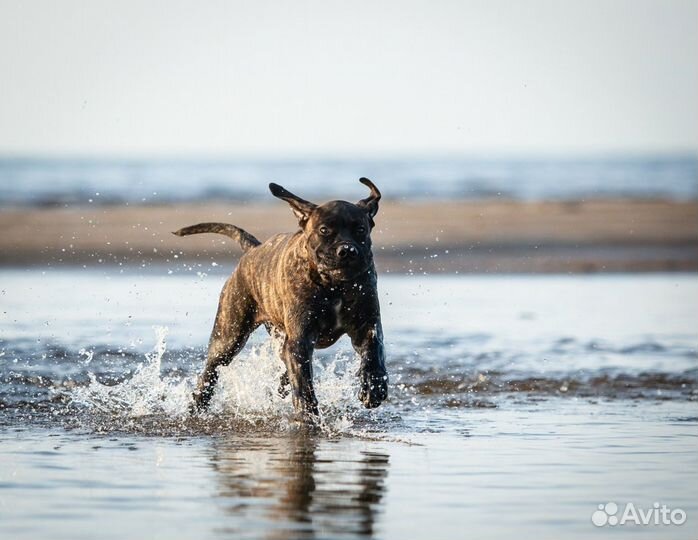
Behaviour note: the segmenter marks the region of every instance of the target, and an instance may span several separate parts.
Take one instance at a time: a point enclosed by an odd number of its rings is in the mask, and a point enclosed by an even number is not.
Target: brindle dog
[[[314,350],[329,347],[346,333],[360,358],[360,399],[366,408],[374,408],[387,398],[388,380],[385,364],[376,272],[373,261],[370,236],[381,195],[371,180],[362,177],[359,181],[370,188],[370,196],[355,204],[337,200],[318,205],[308,202],[274,183],[269,185],[272,194],[288,203],[299,221],[300,229],[294,233],[279,234],[262,243],[249,233],[233,225],[220,223],[203,223],[183,228],[173,234],[180,236],[211,232],[226,235],[238,241],[244,252],[236,269],[223,287],[208,350],[207,362],[193,394],[195,409],[205,410],[213,395],[220,366],[228,365],[244,346],[251,333],[260,325],[283,336],[282,359],[286,367],[279,389],[283,396],[290,383],[295,411],[311,417],[318,417],[318,404],[313,385],[312,355]]]

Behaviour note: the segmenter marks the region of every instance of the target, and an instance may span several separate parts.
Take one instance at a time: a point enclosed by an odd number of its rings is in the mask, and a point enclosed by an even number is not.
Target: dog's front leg
[[[385,358],[382,328],[380,319],[371,323],[367,323],[349,332],[353,347],[360,357],[360,367],[359,371],[360,383],[359,398],[366,408],[374,408],[380,405],[388,396],[388,377],[385,365]]]
[[[282,350],[282,359],[286,365],[288,377],[292,390],[293,404],[296,412],[316,417],[319,415],[318,404],[313,385],[312,357],[314,348],[311,340],[307,338],[297,338],[287,337]]]

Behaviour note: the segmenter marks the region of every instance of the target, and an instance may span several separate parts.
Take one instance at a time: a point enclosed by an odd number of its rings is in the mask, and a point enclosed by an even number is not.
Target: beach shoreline
[[[600,272],[698,271],[698,201],[608,199],[601,200],[552,202],[525,202],[508,200],[403,202],[387,201],[382,204],[373,236],[376,263],[380,272],[399,273],[569,273]],[[183,226],[204,221],[233,222],[263,240],[279,232],[295,230],[296,222],[286,205],[233,202],[130,206],[108,206],[92,205],[62,208],[0,208],[0,267],[27,266],[116,265],[127,266],[159,264],[176,265],[198,263],[226,265],[240,257],[240,249],[227,238],[213,235],[179,238],[169,233]]]

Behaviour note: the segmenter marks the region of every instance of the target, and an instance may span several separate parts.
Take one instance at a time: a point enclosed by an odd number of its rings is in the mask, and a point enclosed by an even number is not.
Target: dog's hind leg
[[[250,335],[256,327],[255,318],[255,304],[242,285],[236,273],[226,283],[221,293],[218,309],[208,348],[207,362],[199,378],[198,383],[193,395],[195,409],[203,411],[207,408],[214,393],[219,374],[218,368],[229,364],[244,346]]]

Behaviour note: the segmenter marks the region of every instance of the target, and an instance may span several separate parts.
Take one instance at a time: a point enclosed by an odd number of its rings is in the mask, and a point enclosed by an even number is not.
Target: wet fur
[[[249,233],[233,225],[217,223],[204,223],[183,228],[173,234],[181,236],[209,232],[224,234],[237,240],[245,251],[236,269],[223,287],[208,350],[207,361],[193,396],[196,410],[206,409],[213,395],[218,378],[218,368],[229,364],[244,346],[250,334],[261,325],[284,338],[281,353],[286,369],[279,388],[283,394],[290,385],[295,411],[315,418],[319,411],[313,385],[312,355],[314,350],[329,347],[346,333],[361,360],[359,375],[361,383],[359,398],[367,408],[376,407],[387,398],[387,373],[385,368],[383,338],[377,289],[377,278],[371,250],[370,230],[374,225],[373,218],[377,212],[380,193],[368,179],[360,181],[371,189],[371,196],[355,204],[342,201],[332,201],[319,206],[299,198],[276,184],[269,184],[272,194],[288,202],[299,220],[300,229],[296,232],[279,234],[262,243]],[[349,247],[353,258],[341,259],[340,247]],[[322,231],[333,230],[331,237]]]

